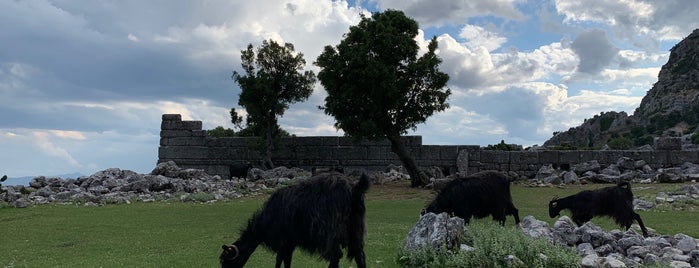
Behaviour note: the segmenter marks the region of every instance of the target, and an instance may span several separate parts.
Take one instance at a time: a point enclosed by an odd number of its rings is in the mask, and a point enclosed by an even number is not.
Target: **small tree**
[[[281,130],[278,124],[278,119],[288,109],[290,104],[308,99],[312,93],[316,78],[312,71],[301,72],[306,64],[302,53],[295,53],[293,44],[287,43],[282,46],[272,40],[263,42],[261,47],[254,51],[251,43],[246,50],[241,51],[242,68],[246,71],[244,75],[234,71],[232,77],[241,87],[238,104],[247,110],[246,122],[246,129],[257,135],[264,136],[265,143],[264,150],[265,164],[269,169],[274,167],[271,157],[274,146],[274,140],[280,135]],[[231,113],[233,124],[240,123],[242,119],[232,108]]]
[[[418,58],[417,55],[419,48],[415,39],[418,33],[418,24],[400,11],[388,10],[382,13],[374,13],[371,18],[363,17],[358,26],[352,26],[337,47],[327,46],[314,64],[321,68],[318,77],[328,94],[321,109],[336,120],[335,127],[341,129],[349,136],[359,139],[377,140],[387,138],[391,143],[391,149],[399,157],[411,178],[412,186],[419,186],[428,184],[428,177],[421,172],[401,140],[401,135],[406,134],[409,129],[415,130],[417,125],[426,121],[433,113],[448,108],[446,101],[451,92],[445,86],[449,78],[447,74],[439,71],[438,66],[441,62],[435,53],[437,46],[436,36],[430,41],[427,52]]]

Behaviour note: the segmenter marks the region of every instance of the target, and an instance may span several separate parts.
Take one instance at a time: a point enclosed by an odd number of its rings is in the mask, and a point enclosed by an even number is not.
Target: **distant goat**
[[[261,210],[255,213],[249,220],[246,228],[242,230],[239,239],[231,245],[223,245],[220,260],[222,267],[243,267],[258,245],[262,244],[277,254],[275,267],[280,268],[282,261],[286,268],[290,267],[294,249],[298,246],[310,252],[319,254],[322,258],[330,262],[329,267],[337,267],[343,255],[342,248],[347,248],[347,258],[355,260],[358,268],[365,268],[365,256],[363,248],[365,229],[365,214],[364,195],[370,186],[370,179],[365,173],[353,187],[343,174],[334,172],[322,174],[288,187],[277,190],[268,199]]]
[[[561,210],[568,209],[572,214],[572,220],[579,226],[590,220],[596,216],[608,216],[614,219],[619,225],[628,229],[631,227],[633,221],[636,220],[640,226],[644,237],[648,236],[647,230],[640,216],[633,211],[633,195],[629,182],[620,182],[615,186],[607,187],[594,190],[586,190],[570,196],[559,199],[556,195],[549,203],[549,216],[552,218],[559,216]]]
[[[249,172],[253,167],[251,163],[250,162],[246,162],[245,164],[240,163],[236,164],[233,164],[229,166],[229,171],[231,178],[235,177],[236,178],[247,178]]]
[[[483,171],[469,176],[456,178],[446,184],[431,203],[429,204],[423,212],[441,213],[442,212],[453,213],[454,215],[464,219],[467,224],[472,216],[476,218],[482,218],[490,215],[503,226],[506,220],[506,215],[513,215],[517,225],[520,221],[517,208],[513,205],[510,190],[510,183],[506,175],[497,171]]]

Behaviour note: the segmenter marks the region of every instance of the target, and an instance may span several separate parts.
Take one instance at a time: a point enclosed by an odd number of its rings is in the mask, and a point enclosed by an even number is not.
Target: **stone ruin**
[[[563,216],[558,219],[551,228],[547,222],[538,220],[531,216],[526,216],[522,222],[521,230],[528,237],[545,239],[556,245],[573,248],[582,258],[580,266],[586,268],[619,267],[638,267],[643,265],[669,267],[699,267],[699,253],[698,240],[685,234],[667,235],[657,234],[650,228],[651,235],[645,238],[637,233],[638,224],[625,232],[615,229],[608,232],[590,222],[578,227],[569,217]],[[438,214],[426,213],[417,222],[407,235],[404,250],[411,251],[427,248],[439,250],[446,246],[449,251],[458,248],[462,253],[473,249],[470,245],[460,244],[459,239],[468,232],[468,228],[463,225],[464,220],[457,217],[450,217],[445,213]],[[511,254],[502,256],[504,264],[518,257]]]

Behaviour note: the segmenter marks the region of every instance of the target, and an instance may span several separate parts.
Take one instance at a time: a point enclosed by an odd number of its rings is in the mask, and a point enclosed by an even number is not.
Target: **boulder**
[[[407,251],[414,251],[429,248],[439,251],[443,246],[450,250],[460,248],[461,238],[466,234],[466,229],[464,220],[458,217],[449,217],[447,213],[433,214],[435,213],[427,213],[422,215],[409,232],[406,238],[406,242],[404,248]]]

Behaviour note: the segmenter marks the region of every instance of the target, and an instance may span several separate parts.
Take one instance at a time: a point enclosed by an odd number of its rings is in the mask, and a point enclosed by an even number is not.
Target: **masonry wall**
[[[404,136],[403,140],[406,146],[420,166],[438,166],[452,173],[463,170],[471,173],[491,169],[506,171],[513,171],[526,176],[534,176],[537,170],[544,164],[553,164],[557,166],[571,166],[575,164],[597,159],[603,166],[614,163],[621,157],[627,157],[637,160],[643,160],[654,168],[675,166],[687,162],[699,163],[699,151],[684,151],[671,144],[652,151],[617,150],[595,151],[497,151],[483,150],[477,145],[422,145],[422,136]],[[163,114],[162,119],[158,162],[174,161],[179,167],[204,169],[207,173],[229,178],[232,169],[243,166],[247,163],[258,164],[263,159],[257,148],[259,139],[244,137],[228,137],[216,138],[207,136],[201,121],[182,121],[180,114]],[[272,157],[275,164],[281,166],[292,166],[307,169],[340,166],[346,169],[383,170],[390,165],[402,165],[390,148],[390,141],[373,141],[353,142],[351,138],[333,136],[283,137],[279,147]]]

